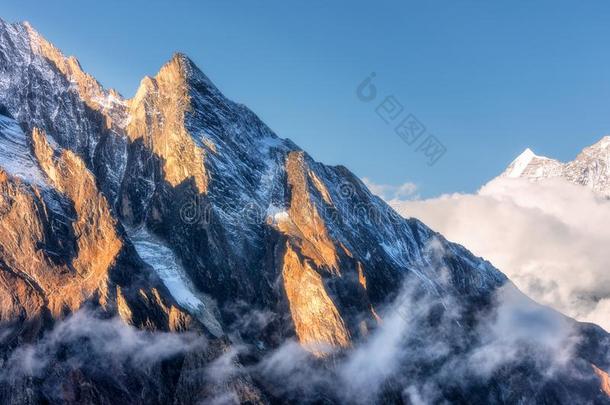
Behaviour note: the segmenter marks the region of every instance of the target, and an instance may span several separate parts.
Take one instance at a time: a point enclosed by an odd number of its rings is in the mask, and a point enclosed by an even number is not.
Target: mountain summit
[[[540,306],[523,296],[499,270],[416,220],[401,218],[345,167],[319,164],[292,142],[278,137],[251,110],[227,99],[185,55],[177,54],[153,77],[144,78],[134,98],[128,100],[102,86],[26,24],[0,24],[0,342],[0,401],[10,403],[315,403],[434,402],[482,403],[607,402],[608,335],[596,326],[581,324]]]
[[[539,179],[561,177],[573,183],[586,186],[605,197],[610,199],[610,136],[605,136],[598,142],[582,150],[573,161],[563,163],[553,159],[537,156],[528,148],[518,158],[514,160],[500,177],[525,178],[534,180]]]

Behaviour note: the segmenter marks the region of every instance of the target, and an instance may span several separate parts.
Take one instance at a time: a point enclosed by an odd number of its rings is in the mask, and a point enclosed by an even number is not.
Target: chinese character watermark
[[[421,152],[427,159],[428,165],[432,166],[438,162],[446,153],[447,149],[441,141],[435,136],[427,132],[426,127],[411,113],[406,112],[402,103],[393,95],[388,95],[375,107],[374,112],[388,125],[392,125],[395,133],[408,145],[415,148],[415,152]],[[370,103],[377,99],[378,91],[376,86],[373,81],[377,74],[373,72],[362,81],[356,88],[356,95],[359,100],[365,103]]]

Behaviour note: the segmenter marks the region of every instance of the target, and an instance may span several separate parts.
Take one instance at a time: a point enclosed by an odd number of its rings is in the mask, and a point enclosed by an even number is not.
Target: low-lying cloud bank
[[[266,357],[252,370],[264,380],[282,383],[272,385],[281,391],[280,395],[294,395],[295,402],[306,398],[314,403],[321,391],[340,403],[365,404],[405,400],[414,404],[443,403],[458,399],[458,393],[473,393],[476,388],[505,377],[515,365],[526,366],[528,371],[516,377],[521,385],[539,386],[568,371],[575,364],[574,350],[579,341],[578,333],[568,319],[554,311],[536,304],[509,283],[495,293],[493,308],[479,320],[474,331],[464,327],[459,320],[468,309],[462,306],[459,298],[446,295],[441,298],[432,293],[421,294],[421,285],[416,281],[406,283],[395,303],[381,311],[383,322],[367,340],[352,350],[333,360],[333,368],[322,367],[297,342],[289,341]],[[511,385],[499,389],[509,402],[518,400],[520,393],[511,391]],[[479,392],[477,398],[486,398],[486,393]]]
[[[117,372],[125,366],[135,369],[145,369],[157,363],[188,351],[204,349],[207,343],[203,337],[190,333],[148,332],[128,325],[118,318],[106,319],[99,318],[95,312],[84,309],[61,321],[39,340],[31,344],[23,344],[10,353],[0,372],[0,383],[15,381],[25,378],[42,378],[63,367],[74,369],[85,367],[89,369],[105,371],[113,369]]]
[[[476,194],[453,194],[427,200],[392,199],[388,201],[402,216],[418,218],[449,239],[465,246],[474,253],[489,260],[509,277],[530,297],[581,321],[593,322],[610,331],[610,201],[603,199],[587,188],[570,183],[562,179],[551,179],[534,182],[524,179],[498,178],[486,185]]]
[[[513,387],[529,387],[529,392],[549,381],[562,381],[557,376],[572,372],[576,366],[591,373],[591,364],[576,357],[576,349],[580,336],[573,323],[553,310],[537,305],[509,283],[493,293],[492,302],[481,309],[447,292],[440,295],[427,289],[415,278],[408,278],[395,301],[386,307],[377,308],[383,321],[368,337],[349,350],[324,359],[315,357],[294,340],[287,340],[278,348],[262,352],[258,346],[235,343],[211,362],[198,366],[208,384],[218,389],[205,403],[236,404],[240,399],[231,380],[251,381],[252,375],[274,396],[298,403],[339,403],[364,404],[406,401],[417,405],[460,401],[466,395],[475,402],[484,403],[492,386],[495,395],[502,395],[508,403],[517,402],[522,394]],[[181,334],[143,331],[125,324],[119,319],[101,319],[85,309],[60,322],[40,340],[31,345],[21,346],[12,353],[0,373],[0,384],[40,378],[48,398],[61,399],[65,393],[57,391],[67,371],[85,370],[86,374],[118,379],[113,384],[119,384],[126,378],[141,378],[154,384],[163,376],[154,370],[158,363],[181,353],[202,352],[209,343],[199,335],[188,333]],[[262,330],[274,315],[255,310],[239,324],[239,329]],[[428,248],[435,249],[441,262],[447,253],[433,240]],[[480,310],[473,324],[465,323],[474,310]],[[513,375],[516,366],[525,372]],[[240,356],[248,360],[247,364],[241,365]],[[507,384],[496,384],[508,378],[512,379]]]

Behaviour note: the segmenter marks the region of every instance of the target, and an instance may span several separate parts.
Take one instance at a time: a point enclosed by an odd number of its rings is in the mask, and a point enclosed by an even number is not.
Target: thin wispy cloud
[[[420,196],[417,194],[418,188],[416,184],[411,182],[406,182],[399,185],[379,184],[367,177],[363,177],[362,180],[372,193],[387,201],[410,199],[416,199]]]
[[[505,367],[512,364],[527,363],[533,365],[544,376],[551,378],[557,373],[562,373],[574,358],[574,351],[579,339],[572,323],[558,313],[533,302],[510,283],[499,289],[493,296],[493,308],[479,320],[473,333],[468,334],[459,321],[464,313],[468,312],[459,298],[448,295],[443,296],[444,305],[440,305],[439,297],[430,293],[422,294],[421,285],[416,281],[405,283],[396,300],[381,312],[383,322],[365,342],[344,355],[334,359],[332,368],[322,367],[297,342],[289,341],[267,355],[256,368],[258,374],[283,393],[300,393],[298,399],[309,397],[322,390],[342,403],[366,404],[379,402],[389,385],[402,392],[402,397],[415,404],[444,403],[448,387],[466,387],[493,379]],[[532,385],[541,382],[531,380]]]

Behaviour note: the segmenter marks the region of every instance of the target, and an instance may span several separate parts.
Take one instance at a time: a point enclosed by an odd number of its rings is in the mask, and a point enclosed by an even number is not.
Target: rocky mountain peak
[[[192,98],[193,92],[190,80],[194,65],[185,57],[177,54],[163,66],[154,78],[148,77],[144,78],[134,98],[128,101],[128,123],[125,129],[128,136],[132,141],[141,141],[146,148],[153,154],[150,158],[159,159],[165,179],[173,186],[177,186],[190,178],[194,178],[197,189],[201,194],[206,191],[208,181],[204,161],[204,151],[195,141],[185,126],[186,116],[192,109]]]
[[[112,128],[112,115],[117,113],[117,110],[121,110],[124,103],[123,99],[119,92],[113,89],[106,90],[95,78],[83,70],[80,63],[76,57],[72,56],[66,56],[56,47],[37,32],[28,22],[22,23],[28,34],[31,51],[35,54],[45,59],[54,65],[65,77],[69,82],[78,92],[80,96],[90,108],[103,113],[107,119],[107,126]]]
[[[554,373],[546,386],[540,388],[540,376],[550,374],[526,356],[515,356],[490,375],[467,380],[451,369],[476,360],[477,348],[491,336],[478,336],[498,311],[497,297],[506,290],[521,294],[498,269],[414,219],[403,219],[344,167],[321,164],[288,140],[277,137],[251,110],[227,99],[186,55],[176,54],[152,77],[144,78],[135,97],[128,101],[101,87],[97,81],[26,25],[3,25],[0,30],[0,107],[12,117],[0,117],[0,341],[9,336],[10,345],[0,346],[0,365],[18,355],[21,342],[35,344],[46,360],[35,375],[0,376],[0,402],[178,403],[211,402],[219,398],[244,403],[352,403],[397,402],[413,381],[437,380],[439,394],[458,401],[487,403],[491,397],[514,403],[524,397],[547,403],[571,390],[566,403],[593,402],[605,397],[598,391],[603,378],[591,368],[608,369],[607,335],[596,327],[569,323],[581,333],[587,349],[576,348],[566,373]],[[93,310],[93,324],[110,319],[129,349],[116,356],[103,333],[102,356],[90,357],[100,332],[87,321],[84,333],[68,319]],[[361,371],[376,362],[377,358],[399,356],[393,368],[380,370],[382,381],[361,399],[344,369]],[[312,368],[275,376],[278,363]],[[201,346],[181,345],[191,335],[205,339]],[[76,339],[64,341],[58,330],[77,330]],[[520,160],[524,167],[543,159],[527,154]],[[129,355],[144,345],[148,362]],[[540,308],[532,303],[525,315],[537,319]],[[295,374],[300,381],[293,385],[284,383]],[[286,348],[298,356],[284,358]],[[405,305],[411,313],[396,314]]]
[[[178,86],[182,85],[192,87],[199,87],[200,92],[204,86],[211,92],[218,96],[222,96],[222,94],[213,83],[193,61],[185,54],[181,52],[175,52],[172,56],[160,69],[154,77],[154,81],[173,82]]]

